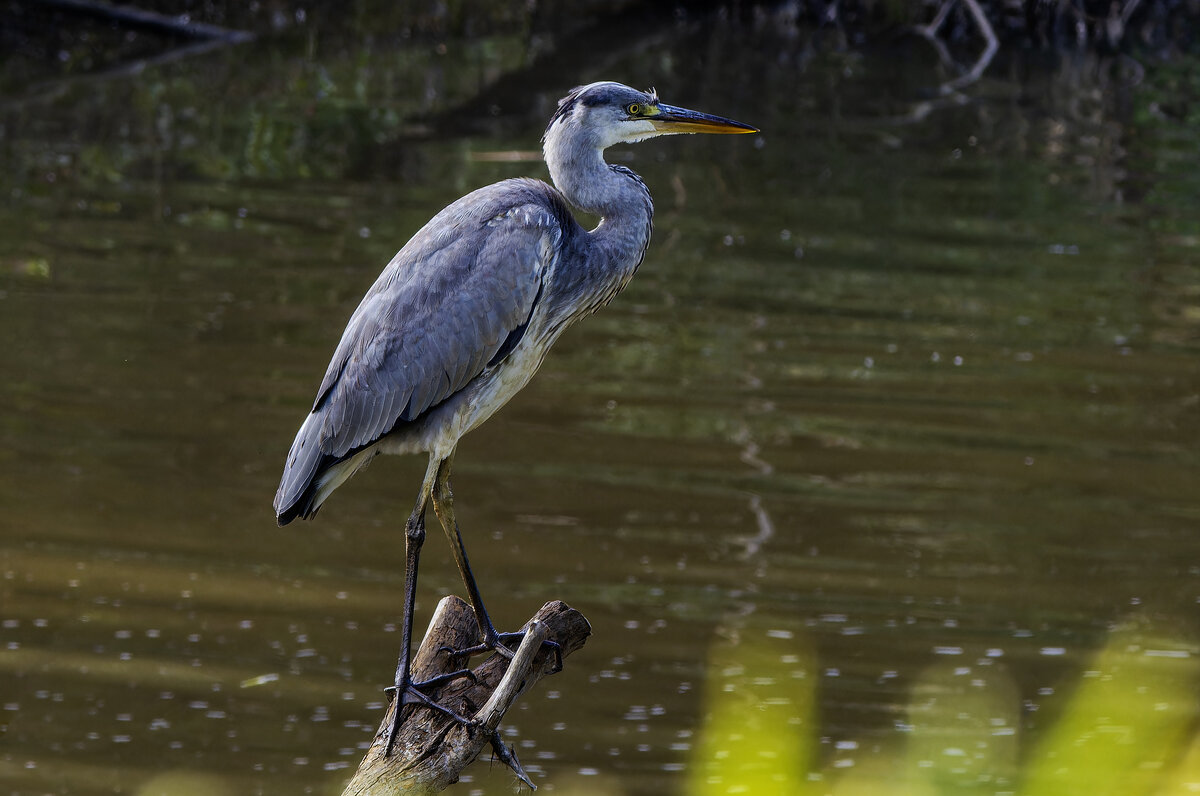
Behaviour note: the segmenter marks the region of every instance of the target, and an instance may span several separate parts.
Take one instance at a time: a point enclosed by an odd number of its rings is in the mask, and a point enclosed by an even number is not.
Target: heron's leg
[[[478,624],[481,642],[478,646],[457,652],[470,654],[492,650],[511,660],[515,654],[505,646],[505,642],[520,641],[524,634],[520,632],[504,633],[497,632],[484,606],[480,592],[470,567],[464,544],[455,518],[453,492],[449,481],[453,457],[453,453],[441,462],[434,481],[431,495],[434,509],[450,544]],[[562,667],[561,647],[555,642],[547,640],[546,644],[554,651],[558,670]]]
[[[468,723],[467,719],[436,703],[420,692],[419,688],[435,686],[459,676],[469,676],[470,672],[455,672],[418,683],[413,682],[411,676],[411,643],[419,553],[425,538],[425,510],[439,464],[437,458],[431,457],[417,503],[405,526],[405,590],[403,608],[401,649],[396,669],[394,686],[389,690],[394,692],[396,704],[384,754],[385,758],[391,753],[400,724],[403,706],[407,703],[417,702],[441,711],[464,723]]]
[[[478,623],[482,643],[488,648],[497,649],[511,659],[513,652],[500,646],[497,633],[484,606],[481,595],[469,564],[464,545],[455,517],[453,495],[449,480],[453,457],[452,455],[441,461],[437,470],[431,493],[434,509],[450,544],[457,565]]]

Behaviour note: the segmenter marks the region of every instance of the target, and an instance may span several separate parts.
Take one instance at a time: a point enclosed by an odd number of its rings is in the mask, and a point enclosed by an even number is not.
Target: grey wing
[[[514,336],[522,335],[541,292],[542,278],[558,250],[563,231],[555,215],[535,203],[516,207],[483,222],[456,221],[444,211],[395,256],[352,315],[327,371],[312,410],[293,443],[274,504],[280,518],[300,500],[320,469],[380,439],[400,423],[413,420],[459,391],[512,349]]]

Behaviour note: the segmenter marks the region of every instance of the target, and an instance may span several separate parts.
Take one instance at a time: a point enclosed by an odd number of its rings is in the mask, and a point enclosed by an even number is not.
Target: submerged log
[[[472,670],[473,677],[455,678],[429,695],[434,701],[473,721],[465,725],[437,710],[418,704],[402,705],[402,721],[391,756],[384,757],[387,735],[398,700],[392,699],[372,744],[342,796],[397,796],[401,794],[434,794],[457,781],[461,772],[488,746],[532,789],[532,784],[512,751],[500,741],[497,728],[504,714],[520,695],[542,678],[557,671],[559,656],[545,641],[557,642],[563,658],[583,646],[591,628],[584,616],[558,600],[544,605],[522,629],[527,633],[512,661],[493,653]],[[449,653],[478,642],[478,631],[472,607],[456,596],[447,596],[439,603],[427,632],[413,660],[413,679],[423,681],[463,669],[469,662],[462,656]]]

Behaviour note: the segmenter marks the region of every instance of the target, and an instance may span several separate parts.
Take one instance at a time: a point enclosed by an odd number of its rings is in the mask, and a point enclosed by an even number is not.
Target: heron
[[[608,81],[576,87],[560,100],[541,141],[553,186],[531,178],[512,178],[475,190],[447,206],[414,235],[388,263],[350,317],[308,413],[289,450],[274,503],[278,525],[313,517],[334,491],[379,454],[427,454],[428,462],[414,508],[405,523],[405,578],[401,646],[392,693],[397,703],[384,754],[391,754],[404,703],[419,703],[455,715],[425,694],[435,683],[412,681],[410,653],[418,561],[425,534],[425,511],[430,502],[449,542],[478,624],[479,644],[460,653],[495,652],[511,659],[509,644],[521,634],[497,632],[485,608],[456,520],[450,478],[456,447],[463,436],[487,420],[531,380],[553,343],[571,325],[609,303],[628,283],[643,260],[651,235],[653,206],[648,187],[633,170],[604,161],[605,148],[680,133],[743,134],[759,130],[734,120],[664,104],[655,93]],[[574,217],[572,207],[602,219],[588,231]]]

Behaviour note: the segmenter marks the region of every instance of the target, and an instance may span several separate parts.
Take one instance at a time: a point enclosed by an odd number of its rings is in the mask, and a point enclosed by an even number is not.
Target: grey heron
[[[754,133],[756,128],[728,119],[666,105],[653,90],[642,92],[613,81],[576,87],[560,101],[543,137],[543,152],[554,186],[529,178],[509,179],[471,192],[435,215],[389,262],[349,319],[309,412],[291,445],[274,503],[279,525],[314,516],[333,491],[380,453],[428,453],[428,465],[405,531],[406,554],[402,636],[394,688],[397,705],[385,752],[390,755],[404,702],[419,702],[450,713],[421,692],[430,684],[412,682],[409,659],[419,552],[425,537],[424,517],[430,501],[448,539],[479,625],[480,643],[468,652],[491,650],[511,658],[506,642],[520,634],[498,634],[485,609],[455,518],[450,473],[456,447],[461,437],[484,422],[530,381],[551,346],[567,327],[608,303],[621,291],[641,264],[650,239],[653,204],[645,183],[631,169],[606,163],[602,153],[610,146],[676,133]],[[588,232],[573,217],[572,206],[602,219]]]

